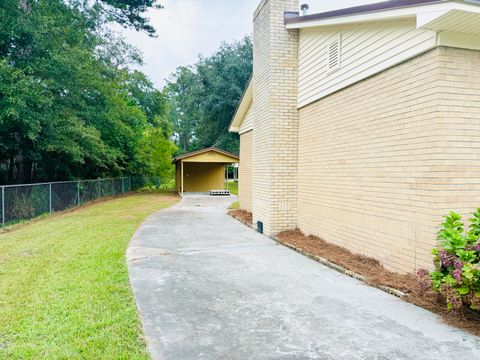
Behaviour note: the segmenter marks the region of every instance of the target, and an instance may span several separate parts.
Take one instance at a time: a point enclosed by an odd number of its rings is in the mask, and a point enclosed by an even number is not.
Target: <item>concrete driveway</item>
[[[321,265],[266,238],[226,215],[226,208],[235,199],[213,198],[203,195],[187,195],[182,202],[171,208],[154,214],[139,229],[132,240],[127,256],[131,282],[141,317],[149,350],[154,359],[410,359],[414,360],[447,359],[480,359],[480,339],[443,324],[432,314]]]

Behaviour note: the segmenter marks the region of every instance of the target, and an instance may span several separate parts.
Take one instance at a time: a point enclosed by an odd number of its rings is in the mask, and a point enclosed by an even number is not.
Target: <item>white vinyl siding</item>
[[[299,53],[299,87],[298,106],[302,107],[323,97],[402,62],[436,46],[436,31],[417,29],[414,20],[409,19],[390,21],[374,22],[358,25],[333,26],[304,29],[300,30]],[[334,71],[329,68],[328,47],[338,39],[340,52],[338,68]]]
[[[240,127],[239,134],[242,134],[253,129],[253,116],[252,107],[250,106]]]

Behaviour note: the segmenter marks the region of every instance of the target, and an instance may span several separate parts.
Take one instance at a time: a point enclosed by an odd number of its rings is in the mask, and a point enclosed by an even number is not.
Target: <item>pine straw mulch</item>
[[[459,311],[447,311],[445,300],[439,294],[432,290],[422,291],[417,281],[416,275],[412,274],[400,274],[392,272],[384,268],[377,260],[360,255],[352,253],[348,250],[339,246],[328,243],[318,237],[312,236],[306,236],[297,229],[282,232],[276,235],[276,239],[280,242],[300,249],[309,254],[318,256],[355,273],[363,276],[368,284],[374,286],[384,286],[399,290],[406,294],[402,299],[440,315],[445,322],[451,325],[468,331],[475,335],[480,336],[480,313],[466,309]]]
[[[244,210],[232,210],[228,212],[228,214],[241,222],[249,226],[252,226],[253,220],[252,213],[249,212]]]

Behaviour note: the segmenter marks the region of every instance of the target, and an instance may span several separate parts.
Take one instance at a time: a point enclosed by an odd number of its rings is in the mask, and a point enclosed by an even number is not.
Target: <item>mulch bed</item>
[[[315,236],[306,236],[298,230],[292,230],[279,233],[275,238],[280,242],[294,247],[300,249],[306,253],[318,256],[364,277],[366,282],[373,286],[384,286],[399,290],[405,294],[402,299],[440,315],[446,323],[468,331],[480,337],[480,313],[465,309],[458,311],[447,311],[445,300],[439,294],[432,290],[422,291],[417,281],[416,275],[412,274],[400,274],[392,272],[384,268],[377,260],[357,254],[355,254],[344,248],[327,242]]]
[[[249,226],[252,226],[253,220],[252,214],[251,213],[244,210],[232,210],[228,212],[228,214],[241,222]]]

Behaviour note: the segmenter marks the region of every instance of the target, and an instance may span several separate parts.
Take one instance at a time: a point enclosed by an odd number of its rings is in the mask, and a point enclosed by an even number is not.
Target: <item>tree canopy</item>
[[[126,174],[154,174],[167,177],[173,172],[167,161],[175,148],[169,141],[173,129],[168,124],[169,105],[166,98],[142,72],[130,70],[130,66],[141,62],[138,52],[113,34],[105,31],[101,26],[109,20],[153,34],[154,30],[143,15],[146,10],[159,4],[151,0],[105,0],[101,1],[55,0],[3,0],[0,4],[0,183],[11,183],[111,176]],[[145,145],[155,141],[155,152],[146,157]]]
[[[178,68],[170,78],[163,91],[158,91],[144,73],[131,69],[143,63],[139,52],[104,25],[113,22],[156,37],[155,31],[146,15],[148,9],[161,7],[157,0],[2,0],[0,4],[0,184],[64,180],[139,174],[167,177],[174,176],[170,160],[173,153],[185,152],[212,146],[238,153],[238,135],[228,133],[228,126],[252,71],[252,43],[248,36],[240,41],[222,45],[213,55],[199,58],[195,65]]]
[[[228,127],[252,72],[252,45],[251,38],[247,37],[240,41],[222,45],[216,53],[208,57],[200,57],[196,64],[186,67],[179,67],[169,80],[165,88],[165,92],[171,105],[169,117],[174,127],[175,137],[180,152],[187,152],[213,146],[238,154],[239,142],[238,134],[228,133]]]

